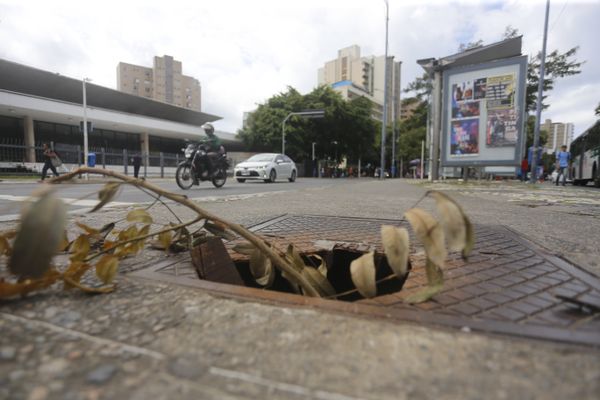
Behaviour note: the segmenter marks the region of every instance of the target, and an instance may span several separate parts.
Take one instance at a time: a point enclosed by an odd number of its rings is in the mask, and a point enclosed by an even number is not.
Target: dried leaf
[[[118,269],[118,265],[119,261],[118,257],[108,254],[104,254],[97,263],[95,268],[97,277],[105,284],[109,284],[113,281]]]
[[[78,221],[77,221],[74,223],[88,234],[93,235],[94,235],[98,234],[100,231],[85,224]]]
[[[420,303],[428,300],[435,295],[441,291],[443,287],[443,273],[440,267],[433,262],[427,258],[426,265],[426,273],[428,281],[428,287],[408,297],[405,301],[412,304],[416,303]]]
[[[299,272],[300,272],[305,269],[306,266],[302,257],[295,248],[293,244],[289,244],[286,252],[285,257],[295,269]]]
[[[8,240],[4,235],[0,235],[0,255],[5,255],[10,256],[11,252],[12,252],[12,248]]]
[[[71,244],[70,249],[72,254],[70,257],[70,261],[83,261],[87,257],[89,253],[91,248],[88,235],[82,234]]]
[[[374,261],[374,252],[369,252],[352,261],[350,266],[351,278],[354,284],[361,295],[366,298],[370,298],[375,297],[377,292],[376,283],[376,271]]]
[[[331,284],[326,277],[321,274],[317,269],[310,267],[305,267],[301,272],[302,275],[311,285],[318,293],[320,297],[326,297],[335,295],[335,290]],[[311,294],[305,293],[306,296]]]
[[[105,238],[112,232],[115,227],[115,223],[113,222],[105,224],[103,227],[100,228],[99,234],[103,236]]]
[[[121,186],[121,184],[117,182],[110,182],[104,185],[104,186],[98,193],[99,203],[89,212],[94,212],[99,210],[105,205],[114,199],[118,193]]]
[[[81,261],[73,261],[66,270],[63,275],[66,277],[70,278],[71,281],[80,282],[81,278],[85,273],[91,266],[88,264]],[[64,286],[66,290],[71,289],[75,287],[64,280]]]
[[[168,250],[171,244],[173,237],[172,232],[170,231],[165,231],[167,232],[163,232],[158,235],[158,240],[161,244],[164,250]]]
[[[220,237],[225,240],[232,240],[236,238],[237,236],[233,233],[226,229],[223,225],[214,223],[209,221],[207,221],[204,226],[204,229],[216,236]]]
[[[275,279],[275,270],[272,265],[271,260],[267,256],[257,249],[250,255],[250,270],[257,283],[262,286],[267,288],[271,286]]]
[[[435,199],[437,208],[441,217],[446,239],[450,250],[457,251],[461,251],[465,260],[472,250],[474,243],[474,235],[472,225],[469,219],[463,211],[461,206],[451,198],[442,192],[434,191],[429,191],[428,194]]]
[[[13,249],[8,264],[9,271],[21,278],[37,278],[43,276],[49,268],[53,256],[57,251],[64,232],[66,220],[66,209],[62,200],[53,195],[52,192],[46,192],[36,202],[32,204],[27,213],[23,215],[18,233],[13,244]]]
[[[134,238],[138,236],[138,230],[136,225],[132,224],[126,229],[119,232],[118,236],[118,240],[121,241],[126,241]]]
[[[7,282],[3,279],[0,279],[0,298],[9,298],[26,295],[27,293],[46,288],[57,282],[61,275],[60,273],[53,268],[49,268],[41,278],[35,279],[27,279],[13,283]]]
[[[252,243],[248,242],[242,242],[244,243],[240,243],[236,244],[233,248],[233,252],[234,251],[238,253],[250,256],[256,249],[256,248]]]
[[[68,251],[69,248],[71,243],[70,243],[66,229],[63,232],[62,238],[58,248],[59,253],[60,252],[64,252]]]
[[[430,214],[423,210],[418,208],[414,208],[409,210],[404,214],[415,232],[417,237],[423,244],[428,258],[441,268],[444,264],[447,254],[444,241],[444,233],[442,228],[434,218]]]
[[[127,214],[126,219],[127,221],[132,222],[138,222],[146,224],[152,224],[153,220],[151,216],[149,214],[145,209],[134,209]]]
[[[382,225],[381,230],[382,242],[385,254],[389,265],[396,275],[396,276],[400,278],[405,276],[408,267],[409,245],[409,235],[406,229],[388,225]]]
[[[311,257],[315,258],[320,261],[319,265],[317,268],[318,271],[325,277],[327,277],[328,269],[328,267],[326,261],[320,256],[316,254],[312,254]]]

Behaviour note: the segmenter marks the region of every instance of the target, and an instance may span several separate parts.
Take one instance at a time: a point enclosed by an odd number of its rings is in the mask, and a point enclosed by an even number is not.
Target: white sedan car
[[[234,169],[234,175],[238,182],[242,183],[248,180],[263,180],[266,182],[274,182],[278,179],[287,179],[291,182],[295,182],[297,175],[297,169],[295,164],[290,158],[283,154],[267,153],[262,153],[252,156],[247,160],[236,165]]]

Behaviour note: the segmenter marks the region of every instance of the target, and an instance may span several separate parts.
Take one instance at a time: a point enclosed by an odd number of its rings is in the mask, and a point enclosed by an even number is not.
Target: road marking
[[[93,207],[100,201],[96,200],[88,199],[62,198],[61,198],[67,205],[83,207]],[[0,195],[0,200],[5,200],[9,201],[20,202],[33,201],[34,198],[29,196],[3,195]],[[110,207],[137,204],[133,202],[111,202],[104,207],[112,206]]]
[[[65,203],[65,204],[69,206],[82,207],[77,209],[68,211],[68,214],[82,214],[90,211],[99,201],[90,199],[61,198]],[[15,202],[29,202],[34,201],[34,198],[29,196],[4,195],[0,195],[0,200]],[[0,215],[0,222],[16,221],[20,219],[21,215],[19,214],[10,214],[8,215]],[[127,206],[140,203],[134,202],[111,202],[104,206],[104,208],[110,208],[123,206]]]

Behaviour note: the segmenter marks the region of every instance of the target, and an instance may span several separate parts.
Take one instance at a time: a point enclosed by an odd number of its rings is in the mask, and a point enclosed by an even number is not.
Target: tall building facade
[[[385,77],[385,56],[372,56],[362,57],[360,48],[357,44],[338,50],[338,57],[325,63],[323,67],[318,69],[318,85],[330,85],[347,99],[361,95],[369,98],[375,103],[374,110],[374,116],[379,115],[378,119],[382,119],[382,115],[384,100],[385,87],[387,84],[388,94],[387,122],[400,119],[401,62],[395,62],[393,56],[388,56],[387,60],[388,68],[388,78]]]
[[[553,123],[550,119],[546,119],[543,125],[542,124],[540,129],[546,131],[548,134],[548,140],[546,146],[547,152],[551,154],[559,150],[562,145],[569,147],[573,139],[574,131],[574,125],[571,123]]]
[[[162,57],[155,56],[152,68],[120,62],[117,67],[117,90],[124,92],[156,100],[197,111],[201,111],[201,88],[200,83],[196,78],[182,74],[182,63],[171,56],[166,55]]]

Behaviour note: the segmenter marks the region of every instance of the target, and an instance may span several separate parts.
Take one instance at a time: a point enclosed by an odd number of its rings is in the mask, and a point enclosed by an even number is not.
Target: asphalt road
[[[228,179],[227,183],[221,188],[216,188],[209,182],[203,182],[189,190],[182,190],[176,184],[174,179],[158,179],[150,181],[166,190],[176,193],[186,194],[190,198],[196,200],[216,200],[230,197],[235,198],[245,198],[270,193],[287,192],[319,187],[326,187],[344,184],[350,181],[342,179],[327,179],[299,178],[293,183],[281,180],[274,183],[265,183],[261,181],[249,181],[245,183],[239,183],[232,179]],[[0,182],[0,222],[14,220],[18,218],[22,205],[36,189],[40,188],[41,183],[8,182]],[[66,184],[60,186],[59,195],[68,205],[69,213],[85,212],[97,203],[96,194],[101,188],[103,184]],[[116,206],[131,204],[138,204],[152,201],[151,197],[134,187],[130,186],[124,186],[111,205]]]

